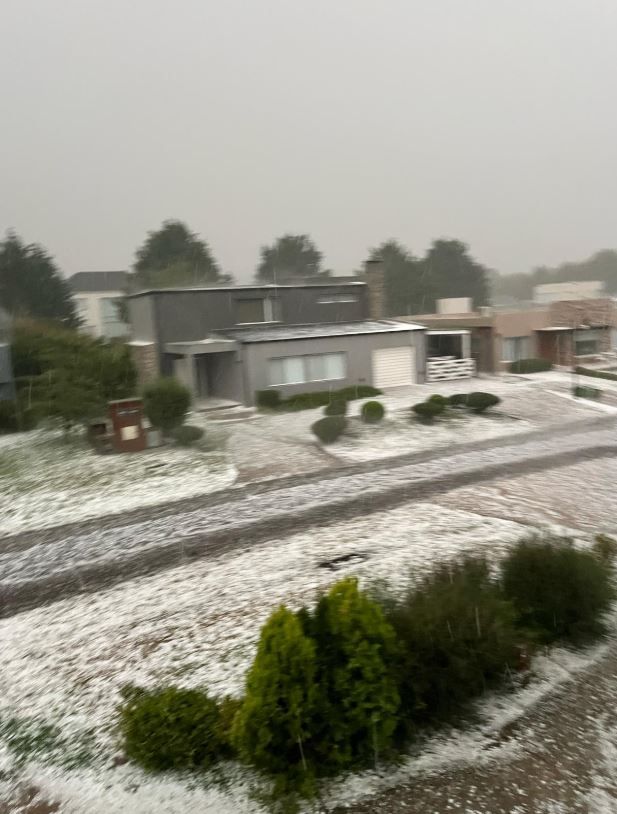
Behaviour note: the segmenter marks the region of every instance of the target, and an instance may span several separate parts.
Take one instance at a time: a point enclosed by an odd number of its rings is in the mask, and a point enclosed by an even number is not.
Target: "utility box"
[[[108,414],[111,425],[112,445],[117,452],[133,452],[142,451],[147,448],[147,438],[144,426],[143,413],[143,400],[136,398],[132,398],[108,402]]]

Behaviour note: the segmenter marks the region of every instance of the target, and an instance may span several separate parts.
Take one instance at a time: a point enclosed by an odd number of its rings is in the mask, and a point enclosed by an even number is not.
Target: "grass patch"
[[[29,758],[36,758],[42,762],[70,769],[82,768],[91,765],[95,758],[94,731],[86,731],[68,736],[63,734],[56,725],[34,718],[11,717],[0,721],[0,737],[14,757],[18,765],[23,765]]]

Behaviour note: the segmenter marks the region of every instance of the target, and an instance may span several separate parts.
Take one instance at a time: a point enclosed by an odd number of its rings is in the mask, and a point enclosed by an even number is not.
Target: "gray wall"
[[[212,332],[237,326],[236,300],[266,296],[272,298],[275,319],[283,324],[321,323],[355,321],[365,319],[368,311],[366,287],[359,285],[338,285],[334,286],[307,286],[299,288],[255,289],[210,290],[206,291],[173,290],[154,292],[130,297],[128,301],[133,339],[155,341],[161,345],[167,342],[201,340]],[[357,302],[320,304],[318,300],[329,295],[348,294],[350,298],[356,298]]]
[[[345,352],[347,356],[347,379],[331,382],[319,382],[290,385],[281,385],[271,388],[278,390],[284,399],[298,393],[335,389],[358,384],[373,384],[372,363],[372,350],[377,349],[399,347],[403,345],[413,345],[416,349],[416,360],[418,381],[423,381],[425,373],[424,331],[376,333],[362,335],[347,335],[323,338],[257,343],[248,343],[243,346],[245,393],[245,403],[253,405],[256,391],[270,388],[268,376],[268,359],[281,357],[336,352]]]
[[[228,352],[213,353],[196,357],[197,373],[201,398],[209,396],[242,402],[244,397],[243,376],[243,368],[241,356],[237,350]]]

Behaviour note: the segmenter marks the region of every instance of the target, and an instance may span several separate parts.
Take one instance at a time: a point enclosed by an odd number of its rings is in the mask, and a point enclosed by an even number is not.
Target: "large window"
[[[507,337],[502,339],[502,360],[508,362],[512,362],[528,358],[532,355],[530,347],[530,338],[527,336],[519,337]]]
[[[598,353],[600,349],[601,331],[592,329],[588,330],[579,330],[575,332],[575,350],[574,352],[576,356],[594,355]]]
[[[342,353],[327,353],[327,354],[274,358],[269,360],[269,385],[297,384],[321,381],[332,381],[344,379],[346,375],[346,355]]]
[[[123,321],[121,317],[121,307],[122,298],[102,298],[100,302],[102,326],[102,332],[104,336],[111,337],[119,337],[127,334],[128,330],[127,326]]]
[[[235,303],[235,316],[237,324],[250,324],[274,321],[274,309],[272,299],[263,298],[256,298],[238,299]]]
[[[341,293],[339,294],[328,294],[322,296],[317,300],[318,304],[353,303],[358,303],[358,297],[350,293]]]

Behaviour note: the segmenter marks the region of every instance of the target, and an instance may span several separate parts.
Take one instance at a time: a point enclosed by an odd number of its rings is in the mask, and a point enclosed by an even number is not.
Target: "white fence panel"
[[[440,358],[429,358],[427,361],[427,369],[426,378],[427,382],[446,381],[474,377],[476,370],[475,362],[472,358],[459,359],[447,357]]]

